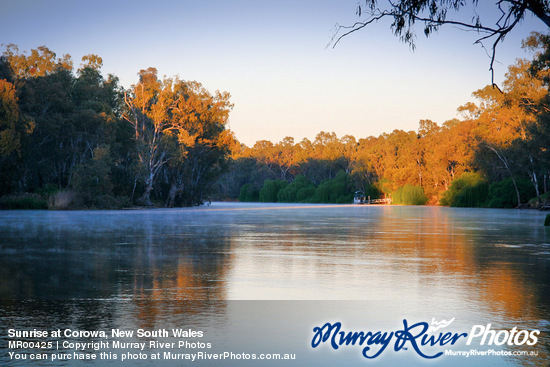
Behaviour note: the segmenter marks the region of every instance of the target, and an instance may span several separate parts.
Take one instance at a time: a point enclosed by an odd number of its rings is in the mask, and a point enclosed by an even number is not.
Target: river
[[[131,342],[146,341],[147,359],[124,361],[99,358],[100,350],[89,344],[83,354],[96,356],[96,362],[71,360],[51,361],[52,355],[71,354],[71,349],[57,347],[57,342],[97,341],[88,335],[51,335],[52,330],[88,331],[107,330],[111,344],[111,330],[199,330],[205,335],[201,338],[190,338],[188,342],[211,344],[210,351],[295,353],[296,361],[261,361],[262,366],[348,365],[535,366],[547,366],[550,354],[550,228],[542,226],[546,213],[535,211],[448,208],[442,207],[215,203],[197,208],[112,211],[0,211],[0,338],[1,346],[0,365],[27,366],[32,348],[9,349],[8,341],[37,339],[10,337],[7,330],[49,330],[49,336],[40,340],[55,343],[43,351],[47,358],[38,365],[151,365],[151,353],[160,351],[158,342],[182,340],[150,336],[125,338]],[[392,331],[406,328],[403,323],[452,321],[453,320],[448,330],[472,334],[474,325],[490,326],[491,330],[528,330],[514,342],[492,345],[466,345],[466,336],[454,345],[421,347],[426,356],[450,348],[461,351],[475,350],[493,355],[464,357],[445,355],[430,362],[413,349],[411,344],[397,351],[393,339],[377,358],[365,359],[361,346],[344,346],[336,350],[325,342],[312,349],[313,327],[341,321],[343,330]],[[211,365],[257,365],[253,361],[239,359]],[[537,342],[530,346],[522,337],[538,329]],[[163,359],[157,365],[182,365],[181,361]],[[197,344],[185,346],[188,353],[206,349]],[[381,348],[373,343],[370,355]],[[102,352],[120,352],[111,346]],[[181,353],[181,348],[168,348],[170,352]],[[20,353],[18,360],[7,352]],[[508,355],[520,352],[537,355]]]

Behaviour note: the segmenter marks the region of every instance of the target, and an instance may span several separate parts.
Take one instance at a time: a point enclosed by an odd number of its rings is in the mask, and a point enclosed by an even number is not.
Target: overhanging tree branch
[[[491,51],[487,53],[490,58],[491,81],[494,86],[494,63],[496,59],[496,50],[499,44],[503,42],[506,35],[512,31],[525,16],[529,12],[542,21],[550,28],[550,0],[501,0],[495,1],[495,5],[501,16],[496,20],[494,26],[488,26],[482,22],[479,15],[474,16],[471,22],[448,18],[449,11],[459,12],[463,7],[467,6],[467,2],[463,0],[413,0],[385,1],[386,6],[379,6],[380,0],[366,0],[357,7],[357,15],[361,18],[363,14],[367,15],[365,21],[358,21],[349,26],[336,25],[336,30],[329,44],[334,48],[343,38],[366,27],[371,24],[386,18],[392,19],[391,27],[395,36],[399,37],[401,41],[406,42],[414,51],[415,45],[414,41],[416,36],[414,27],[415,23],[423,23],[424,33],[427,37],[444,25],[456,26],[462,29],[476,31],[482,35],[473,44],[479,44],[484,47],[483,42],[492,39]],[[475,8],[478,4],[478,0],[471,0],[471,5]]]

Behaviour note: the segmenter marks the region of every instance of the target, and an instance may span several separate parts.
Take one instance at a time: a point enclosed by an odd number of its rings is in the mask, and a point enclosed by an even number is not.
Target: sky
[[[490,58],[482,47],[473,44],[480,35],[446,26],[427,40],[419,29],[414,52],[391,33],[388,21],[380,22],[344,38],[336,47],[328,47],[337,24],[348,25],[356,21],[357,0],[225,0],[154,0],[97,0],[92,2],[79,0],[0,0],[0,44],[16,44],[22,52],[44,45],[59,55],[70,54],[77,69],[82,56],[93,53],[103,57],[103,75],[115,74],[125,89],[138,82],[138,70],[156,67],[159,75],[197,81],[213,92],[217,90],[230,92],[234,107],[230,115],[229,127],[240,141],[250,146],[259,140],[279,141],[290,135],[297,142],[305,138],[313,140],[320,131],[334,132],[340,137],[349,134],[359,138],[375,136],[398,129],[417,130],[420,119],[430,119],[440,124],[458,116],[456,108],[472,100],[471,93],[491,83]],[[530,57],[521,47],[521,41],[533,31],[546,32],[546,26],[535,17],[528,17],[499,45],[495,67],[495,82],[502,83],[508,66],[518,58]],[[491,2],[484,2],[476,11],[489,14]]]

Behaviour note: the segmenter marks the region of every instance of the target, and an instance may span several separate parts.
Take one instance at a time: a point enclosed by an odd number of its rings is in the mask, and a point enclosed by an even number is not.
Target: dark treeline
[[[5,208],[57,208],[88,207],[103,208],[158,204],[167,206],[200,204],[205,200],[211,187],[224,169],[229,148],[234,141],[226,125],[231,106],[228,93],[209,94],[199,83],[170,78],[159,79],[155,68],[139,71],[139,81],[128,90],[124,90],[113,75],[103,76],[100,71],[102,59],[95,55],[84,56],[79,68],[75,71],[70,56],[66,54],[61,58],[44,46],[22,54],[15,45],[8,45],[0,59],[0,205]]]
[[[523,43],[533,56],[531,60],[519,60],[510,66],[501,90],[493,86],[488,86],[473,93],[476,101],[458,108],[463,118],[447,121],[441,125],[429,120],[421,120],[417,132],[397,130],[377,136],[357,140],[352,136],[337,137],[334,133],[320,132],[312,142],[306,138],[296,144],[290,136],[278,143],[259,141],[252,147],[238,145],[232,154],[231,170],[219,181],[218,190],[223,195],[246,201],[351,202],[353,190],[363,190],[370,198],[391,197],[394,203],[484,207],[513,207],[529,205],[535,207],[548,197],[550,165],[550,101],[548,90],[550,79],[550,65],[549,36],[534,34]]]
[[[534,34],[523,43],[532,55],[532,60],[519,60],[510,67],[501,90],[490,85],[473,93],[476,101],[459,107],[462,117],[439,124],[429,120],[421,120],[417,132],[397,130],[377,136],[358,139],[349,135],[339,138],[334,133],[320,132],[313,141],[306,139],[296,143],[290,136],[275,144],[263,139],[250,148],[237,142],[226,126],[232,106],[227,93],[209,93],[198,83],[172,78],[159,78],[154,68],[139,71],[138,82],[125,91],[114,75],[101,75],[102,58],[94,55],[85,56],[75,71],[70,56],[58,57],[45,46],[24,54],[13,45],[7,46],[0,60],[0,206],[4,208],[124,207],[132,205],[181,206],[196,205],[210,199],[274,202],[350,203],[357,189],[374,199],[391,197],[394,203],[489,207],[536,206],[548,198],[550,163],[550,97],[548,91],[550,80],[550,36]]]

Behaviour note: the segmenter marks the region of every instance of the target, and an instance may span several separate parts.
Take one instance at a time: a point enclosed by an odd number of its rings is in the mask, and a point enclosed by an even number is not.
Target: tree
[[[289,173],[290,169],[295,166],[298,162],[298,154],[296,154],[296,147],[294,143],[294,138],[290,137],[285,137],[284,139],[274,146],[275,156],[275,162],[279,169],[281,174],[280,177],[283,180],[290,180]]]
[[[167,206],[173,206],[176,200],[176,196],[181,195],[182,203],[188,206],[201,204],[208,189],[225,169],[225,159],[235,140],[231,131],[226,129],[230,111],[233,106],[229,101],[230,97],[228,92],[211,94],[199,83],[182,81],[176,78],[173,84],[174,95],[170,113],[170,125],[167,134],[171,137],[172,147],[170,151],[171,159],[167,166],[170,178],[170,189],[167,201]]]
[[[20,155],[21,142],[20,119],[20,115],[18,103],[18,99],[16,95],[15,87],[10,83],[0,78],[0,157],[4,157],[8,156],[14,152],[16,152]]]
[[[14,85],[5,79],[0,79],[0,179],[0,194],[4,194],[17,187],[16,182],[19,180],[21,171],[19,167],[22,155],[21,153],[22,139],[31,133],[35,125],[20,114],[19,103]]]
[[[8,44],[4,53],[4,55],[8,60],[15,74],[19,78],[24,78],[45,76],[53,73],[58,69],[72,70],[72,63],[70,55],[66,54],[61,58],[56,58],[56,54],[48,48],[44,46],[41,46],[36,49],[32,49],[30,55],[28,55],[24,52],[20,54],[18,47],[13,44]]]
[[[65,187],[68,183],[71,169],[77,164],[81,163],[85,149],[80,138],[76,136],[79,131],[76,120],[83,121],[75,117],[76,107],[72,97],[74,82],[74,77],[70,71],[65,69],[58,69],[53,73],[42,76],[25,78],[18,89],[19,95],[21,112],[31,118],[35,123],[34,131],[23,144],[26,178],[27,189],[52,184],[58,187]]]
[[[474,30],[480,33],[480,38],[475,42],[483,46],[483,41],[492,41],[490,56],[491,54],[490,69],[494,85],[494,73],[493,66],[495,59],[497,47],[512,30],[530,13],[550,27],[550,0],[494,0],[494,14],[496,19],[483,18],[479,13],[474,12],[472,17],[464,16],[464,10],[469,7],[476,8],[480,0],[408,0],[388,1],[381,5],[379,0],[365,0],[357,5],[357,16],[362,17],[364,13],[367,17],[349,26],[337,25],[337,31],[333,37],[333,47],[344,37],[360,30],[377,21],[388,18],[392,21],[391,28],[394,34],[414,49],[415,45],[415,24],[420,23],[423,27],[423,32],[427,38],[444,25],[453,25],[466,30]]]
[[[539,196],[539,185],[538,181],[539,167],[535,148],[531,146],[532,140],[528,136],[529,127],[535,126],[536,119],[545,113],[541,103],[548,92],[548,88],[542,83],[546,72],[540,70],[536,71],[531,67],[532,63],[526,60],[517,60],[515,64],[510,66],[504,84],[503,92],[489,86],[475,92],[474,96],[479,100],[479,105],[471,103],[458,109],[468,112],[476,125],[473,130],[479,142],[480,149],[492,152],[498,160],[492,160],[480,151],[477,156],[478,165],[483,166],[487,173],[495,172],[500,176],[509,176],[516,193],[516,201],[521,205],[520,188],[516,181],[515,176],[519,174],[527,174],[533,185],[535,192]],[[543,40],[539,35],[533,35],[524,44],[529,43],[532,50],[537,43],[536,39]],[[543,46],[539,44],[539,50]]]
[[[113,186],[111,177],[112,157],[109,146],[104,146],[94,149],[94,156],[89,162],[75,166],[72,173],[70,186],[81,195],[85,206],[91,206],[102,207],[98,199],[103,199],[112,193]]]
[[[352,202],[353,198],[354,187],[348,174],[344,170],[340,170],[333,179],[325,180],[317,187],[314,194],[310,199],[311,202],[316,203],[336,203],[343,204]]]
[[[248,150],[248,153],[256,159],[258,163],[275,177],[277,176],[276,169],[276,157],[274,144],[270,141],[264,140],[260,140],[255,143],[253,147]]]
[[[81,68],[79,68],[79,72],[88,68],[95,70],[100,70],[103,64],[103,59],[100,57],[94,54],[90,54],[82,57],[82,61]]]
[[[129,111],[123,116],[133,127],[139,160],[142,166],[142,177],[144,181],[145,188],[142,198],[142,203],[149,206],[151,205],[150,197],[154,182],[158,174],[168,160],[167,142],[163,139],[165,130],[169,128],[168,114],[172,103],[171,97],[172,81],[167,79],[162,82],[157,79],[157,70],[153,67],[146,70],[141,70],[139,74],[139,83],[132,86],[131,93],[125,93],[125,103]]]
[[[219,175],[222,162],[234,139],[229,131],[225,129],[232,106],[229,102],[230,94],[218,92],[213,96],[199,83],[164,77],[162,81],[158,80],[155,67],[139,71],[140,82],[132,87],[131,93],[125,95],[127,111],[123,117],[132,125],[137,153],[142,172],[140,179],[144,182],[144,191],[141,200],[142,204],[151,205],[151,194],[157,177],[162,173],[170,186],[166,206],[174,206],[176,197],[185,191],[186,197],[183,201],[186,205],[197,204],[203,200],[202,195],[209,184],[213,170],[217,170],[215,176]]]
[[[423,135],[422,140],[424,140],[425,150],[425,170],[427,174],[424,181],[430,181],[431,189],[427,189],[428,194],[436,195],[448,189],[454,179],[471,166],[472,157],[475,144],[475,138],[472,132],[473,121],[465,121],[451,120],[444,123],[440,128],[430,123],[422,122],[418,132]],[[430,125],[429,132],[425,130]]]
[[[315,190],[315,186],[308,181],[306,177],[302,175],[299,175],[295,177],[294,181],[287,186],[280,190],[277,195],[277,202],[304,202],[308,200],[314,194]],[[310,193],[308,197],[304,197],[306,193]]]
[[[341,147],[342,151],[342,156],[344,160],[346,165],[345,170],[347,174],[351,173],[354,167],[357,162],[358,154],[358,144],[354,136],[348,135],[344,135],[340,140]]]
[[[262,188],[259,193],[259,202],[277,202],[277,196],[280,190],[284,189],[288,184],[288,182],[281,180],[266,180]]]
[[[396,204],[411,205],[424,205],[428,201],[421,186],[414,186],[410,184],[407,184],[402,187],[398,188],[395,192],[392,193],[392,203]]]
[[[182,81],[177,78],[158,79],[156,69],[141,70],[139,82],[126,92],[118,84],[118,78],[112,75],[105,78],[101,75],[102,58],[92,54],[83,56],[81,66],[74,72],[69,54],[59,59],[54,52],[43,46],[22,54],[15,45],[8,45],[0,57],[0,195],[27,191],[50,194],[59,189],[71,188],[79,197],[79,203],[96,207],[111,207],[132,202],[135,191],[143,193],[141,203],[151,205],[151,193],[155,187],[156,199],[164,199],[168,205],[194,205],[202,202],[206,192],[226,166],[226,157],[231,149],[240,150],[231,131],[226,128],[230,109],[229,94],[218,92],[211,94],[199,83]]]
[[[117,79],[110,76],[106,82],[98,71],[101,65],[100,58],[91,54],[83,58],[89,61],[74,75],[72,67],[72,62],[69,54],[57,59],[55,53],[44,46],[39,47],[28,53],[22,52],[14,45],[8,45],[1,58],[0,67],[0,79],[12,84],[10,95],[15,96],[17,100],[17,109],[13,103],[9,107],[11,127],[5,131],[3,142],[12,142],[4,147],[5,153],[8,147],[18,154],[17,171],[20,175],[17,190],[22,191],[32,191],[48,185],[54,185],[58,188],[67,187],[75,167],[92,159],[96,148],[102,145],[112,145],[120,109],[120,102]]]
[[[455,207],[477,207],[484,206],[487,200],[489,185],[479,172],[465,172],[452,182],[452,183],[448,191],[445,192],[442,196],[440,202],[443,205]]]
[[[381,142],[378,165],[380,170],[379,177],[385,177],[388,181],[388,187],[392,192],[408,183],[415,185],[420,184],[421,171],[418,164],[421,160],[421,151],[415,147],[418,137],[416,133],[412,131],[406,132],[402,130],[395,130],[390,134],[385,134],[385,138]]]
[[[535,189],[538,198],[540,197],[539,180],[538,175],[542,175],[542,186],[543,192],[547,192],[548,186],[548,176],[550,172],[550,158],[548,148],[550,144],[550,97],[548,90],[550,83],[550,35],[544,35],[536,33],[523,42],[523,46],[531,51],[535,56],[528,69],[530,75],[524,76],[518,80],[528,80],[516,83],[523,88],[518,88],[521,92],[524,108],[536,116],[534,120],[526,124],[525,136],[513,142],[511,148],[518,161],[518,165],[527,173]],[[533,90],[538,93],[533,94]]]

